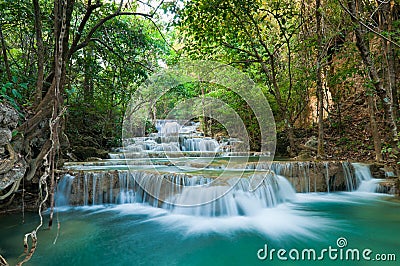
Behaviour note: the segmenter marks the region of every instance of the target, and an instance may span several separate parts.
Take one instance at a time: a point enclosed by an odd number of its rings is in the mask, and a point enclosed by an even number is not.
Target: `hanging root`
[[[19,266],[26,262],[30,260],[36,250],[37,242],[36,230],[35,230],[30,233],[25,234],[24,241],[24,252],[26,255],[26,256],[23,261],[19,262],[17,265]],[[30,249],[28,253],[29,246],[28,241],[28,237],[30,237],[32,241],[32,244]]]
[[[25,257],[22,261],[17,264],[19,266],[26,262],[30,260],[34,253],[36,249],[37,245],[37,232],[43,224],[42,208],[47,200],[49,195],[47,183],[47,181],[46,181],[49,176],[50,168],[49,164],[48,159],[47,159],[50,152],[49,150],[45,157],[45,160],[44,165],[46,166],[44,174],[41,176],[39,184],[40,195],[42,195],[42,185],[44,185],[45,192],[45,196],[41,202],[39,206],[39,208],[38,213],[40,218],[40,222],[36,229],[29,233],[25,234],[24,241],[24,251]],[[29,245],[28,240],[29,236],[31,238],[32,242],[31,248],[29,250]]]
[[[9,265],[5,259],[0,255],[0,266],[8,266]]]

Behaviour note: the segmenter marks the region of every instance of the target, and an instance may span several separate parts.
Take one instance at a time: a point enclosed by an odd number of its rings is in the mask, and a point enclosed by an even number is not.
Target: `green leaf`
[[[18,135],[19,131],[17,130],[13,130],[12,133],[12,137],[16,137],[14,136]]]
[[[19,88],[20,87],[24,89],[27,89],[28,87],[28,83],[23,83],[19,84]]]
[[[22,99],[22,95],[15,89],[11,89],[13,90],[11,91],[13,96],[18,99]]]

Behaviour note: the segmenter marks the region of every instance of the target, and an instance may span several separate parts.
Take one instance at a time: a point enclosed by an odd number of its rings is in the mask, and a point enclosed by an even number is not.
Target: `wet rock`
[[[73,149],[73,153],[76,157],[78,160],[85,161],[89,158],[98,158],[105,159],[109,158],[108,151],[100,149],[98,149],[94,147],[90,147],[78,146]]]
[[[102,158],[94,157],[90,157],[88,158],[84,161],[90,162],[95,161],[99,161],[104,160]]]
[[[398,194],[397,184],[398,180],[393,180],[394,179],[390,180],[386,180],[382,181],[378,184],[377,192],[382,193],[391,194],[393,195]]]
[[[386,172],[383,164],[378,163],[374,163],[370,165],[370,167],[371,175],[376,178],[384,179],[386,176]]]
[[[13,129],[17,126],[18,120],[18,113],[12,108],[5,104],[1,103],[0,106],[0,147],[4,146],[11,141],[12,135],[12,129]]]
[[[7,128],[0,128],[0,146],[3,146],[10,142],[12,137],[12,131]]]
[[[350,163],[338,161],[326,161],[322,162],[306,161],[291,161],[289,162],[274,162],[272,165],[272,169],[277,173],[286,177],[292,184],[297,192],[324,192],[343,191],[350,190],[349,178],[354,175],[354,170]]]
[[[21,165],[14,168],[2,175],[0,175],[0,191],[1,191],[7,188],[13,184],[13,183],[18,181],[18,180],[22,179],[24,175],[26,170],[26,166],[25,165]]]
[[[15,152],[14,147],[10,143],[12,139],[12,130],[17,126],[19,117],[17,112],[9,106],[1,102],[0,107],[0,154],[2,155],[0,158],[0,196],[2,196],[6,199],[7,192],[11,192],[11,194],[18,189],[18,185],[20,181],[24,176],[27,167],[25,161],[20,155]],[[13,191],[9,190],[13,187]]]

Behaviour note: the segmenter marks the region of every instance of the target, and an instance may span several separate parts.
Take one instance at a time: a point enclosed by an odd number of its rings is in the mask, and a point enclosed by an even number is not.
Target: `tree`
[[[321,4],[321,0],[316,0],[315,5],[316,30],[317,38],[317,55],[316,78],[316,84],[317,88],[316,89],[317,93],[318,105],[318,136],[317,155],[321,157],[325,155],[324,148],[324,131],[323,127],[324,109],[324,96],[322,80],[322,61],[323,53],[322,30],[322,23]]]
[[[299,30],[299,15],[295,3],[288,1],[249,1],[245,0],[237,1],[202,1],[198,0],[188,2],[180,14],[180,29],[185,35],[185,53],[191,58],[205,57],[223,61],[246,71],[273,96],[277,106],[279,115],[286,130],[290,144],[290,150],[293,154],[297,149],[294,133],[294,124],[307,103],[303,101],[298,102],[295,95],[305,91],[294,89],[297,85],[294,79],[293,67],[293,51],[297,49],[296,35]],[[292,108],[296,105],[294,102],[303,104],[301,108]]]
[[[146,37],[142,34],[144,41],[127,43],[115,41],[123,35],[113,34],[119,30],[118,25],[112,25],[115,20],[128,22],[127,17],[139,17],[149,21],[146,31],[159,32],[157,26],[150,29],[149,25],[155,25],[153,20],[160,3],[149,13],[136,12],[137,4],[127,1],[112,2],[108,1],[91,1],[57,0],[53,2],[36,0],[28,1],[24,0],[17,3],[9,1],[0,3],[2,15],[0,23],[1,29],[2,58],[5,65],[7,82],[10,92],[3,90],[2,95],[5,101],[12,102],[26,120],[15,130],[12,145],[8,145],[10,156],[17,153],[21,165],[27,165],[24,180],[28,182],[38,179],[42,199],[39,208],[39,213],[49,198],[51,210],[49,228],[52,224],[57,163],[60,156],[60,147],[66,140],[63,133],[65,126],[66,105],[73,97],[71,93],[76,60],[84,53],[86,76],[82,83],[86,82],[85,93],[89,94],[95,84],[91,84],[90,75],[95,65],[90,60],[95,49],[101,48],[107,52],[103,53],[107,58],[95,57],[103,62],[116,62],[124,50],[138,49],[135,54],[140,56],[126,57],[139,67],[133,75],[145,76],[145,72],[152,68],[152,60],[140,62],[143,58],[150,56],[143,54],[148,47]],[[0,201],[10,197],[18,190],[21,178],[14,183],[9,191],[0,195]],[[125,24],[125,34],[135,32],[134,27],[143,22],[138,19]],[[109,102],[123,99],[124,95],[108,89]],[[35,231],[25,237],[25,245],[29,236],[33,239],[32,250],[22,262],[29,260],[34,250],[36,237]],[[14,59],[15,52],[23,55],[21,60]],[[140,36],[140,34],[126,35],[127,39]],[[10,93],[21,98],[20,104]],[[107,38],[111,38],[115,47],[112,47]],[[13,51],[7,47],[7,39],[12,47]],[[24,95],[20,95],[18,89],[24,89]],[[10,63],[8,55],[12,56],[13,64]],[[128,44],[132,47],[117,47]],[[5,27],[9,36],[5,36]],[[28,79],[28,83],[23,83],[24,79]],[[13,29],[13,24],[19,26]],[[29,87],[25,84],[35,84]],[[121,76],[128,72],[129,68]],[[125,82],[121,77],[121,83]]]
[[[386,117],[389,119],[389,125],[392,129],[392,141],[398,140],[397,123],[397,117],[398,103],[396,90],[390,89],[393,83],[393,79],[389,77],[389,89],[385,88],[376,68],[370,52],[370,45],[363,30],[368,30],[376,33],[376,32],[359,20],[357,14],[364,13],[356,8],[363,8],[358,1],[351,0],[347,1],[348,9],[342,5],[343,8],[348,12],[355,27],[356,44],[364,64],[368,72],[369,79],[374,91],[379,97],[383,105]],[[374,137],[374,142],[376,157],[378,161],[382,161],[381,148],[381,142],[380,135],[377,128],[375,120],[373,101],[369,95],[370,112],[372,133]],[[394,44],[390,39],[386,38],[380,34],[377,34],[392,45]],[[394,3],[390,2],[393,8]],[[388,72],[393,74],[393,70]],[[392,17],[389,15],[390,21]],[[398,145],[395,142],[395,147]]]

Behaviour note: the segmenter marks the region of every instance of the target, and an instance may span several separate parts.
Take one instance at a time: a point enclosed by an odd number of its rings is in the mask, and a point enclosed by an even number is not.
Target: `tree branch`
[[[108,50],[119,58],[124,62],[125,62],[125,59],[121,55],[114,51],[114,49],[102,40],[99,38],[91,38],[90,41],[97,42],[101,44],[103,46],[107,48],[107,50]]]
[[[124,62],[126,62],[126,60],[121,55],[114,51],[114,49],[102,40],[99,38],[93,38],[89,41],[97,42],[101,44],[102,45],[108,49],[106,50],[108,50],[119,58]],[[140,62],[136,61],[135,60],[134,64],[137,64],[150,71],[152,71],[154,70],[150,68],[144,64]]]
[[[74,47],[71,46],[71,48],[68,53],[69,57],[73,55],[72,54],[88,45],[92,38],[94,33],[105,23],[110,20],[118,16],[129,15],[137,16],[141,16],[147,18],[151,18],[151,15],[143,13],[137,12],[118,12],[118,11],[114,13],[107,16],[102,19],[90,30],[85,39],[85,40],[78,44]]]
[[[348,9],[346,8],[340,0],[338,0],[338,1],[340,5],[343,9],[347,13],[356,21],[361,25],[371,32],[377,35],[385,40],[390,43],[391,43],[397,47],[400,48],[400,44],[397,43],[386,37],[380,33],[376,31],[364,23]]]
[[[257,55],[252,53],[249,51],[236,47],[226,42],[222,42],[221,44],[228,48],[236,50],[251,56],[257,58]]]
[[[68,52],[67,59],[69,59],[73,53],[76,48],[77,45],[81,38],[82,33],[93,11],[101,6],[102,4],[98,2],[96,4],[92,5],[90,0],[84,16],[73,39],[73,41]]]
[[[164,2],[164,0],[162,0],[151,14],[151,16],[154,16],[155,14]]]

